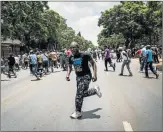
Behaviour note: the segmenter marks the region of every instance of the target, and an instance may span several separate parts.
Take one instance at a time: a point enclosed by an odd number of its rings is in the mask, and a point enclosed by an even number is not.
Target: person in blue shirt
[[[33,75],[36,76],[37,80],[41,80],[40,79],[37,74],[37,57],[35,53],[33,52],[35,51],[31,51],[29,57],[29,61],[31,70]]]
[[[146,57],[146,48],[143,44],[141,47],[142,48],[141,51],[141,61],[140,72],[144,72],[143,71],[145,65]]]
[[[153,63],[152,51],[150,46],[148,46],[150,45],[146,46],[146,60],[145,71],[145,75],[148,79],[149,78],[148,71],[148,66],[153,73],[154,75],[155,73],[156,77],[157,79],[159,77],[159,73],[158,75],[157,73],[154,69],[152,65]]]

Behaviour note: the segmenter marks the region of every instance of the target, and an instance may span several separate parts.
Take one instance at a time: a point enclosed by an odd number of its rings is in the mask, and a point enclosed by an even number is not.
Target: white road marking
[[[128,121],[123,121],[123,124],[125,131],[133,131],[132,127],[131,127],[130,123],[126,122]]]

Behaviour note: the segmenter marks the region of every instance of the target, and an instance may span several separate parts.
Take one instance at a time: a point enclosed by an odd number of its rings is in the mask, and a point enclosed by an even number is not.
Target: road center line
[[[132,126],[131,128],[131,124],[126,121],[123,121],[123,124],[125,131],[133,131]]]

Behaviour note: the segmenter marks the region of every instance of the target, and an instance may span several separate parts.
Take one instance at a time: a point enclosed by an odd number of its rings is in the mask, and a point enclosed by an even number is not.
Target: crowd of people
[[[153,62],[159,63],[158,57],[162,58],[161,57],[162,49],[154,48],[149,45],[145,46],[141,45],[140,49],[134,50],[136,49],[127,49],[125,46],[115,50],[110,48],[110,46],[104,46],[104,49],[93,49],[95,50],[90,49],[86,51],[81,52],[79,46],[77,42],[72,42],[69,49],[65,49],[59,52],[54,50],[49,51],[47,50],[31,50],[28,55],[28,52],[20,56],[11,54],[7,59],[8,66],[9,66],[7,77],[11,78],[11,71],[16,78],[15,66],[20,71],[20,64],[23,69],[29,69],[31,74],[35,76],[37,80],[40,80],[42,76],[54,72],[54,68],[61,68],[67,72],[66,80],[70,82],[70,74],[73,68],[76,74],[77,88],[75,103],[76,111],[69,117],[76,119],[81,117],[82,115],[81,113],[83,101],[84,98],[89,96],[96,95],[100,98],[102,97],[102,92],[101,94],[100,89],[97,85],[93,88],[89,89],[89,85],[91,81],[97,81],[97,68],[96,61],[100,60],[100,59],[104,61],[104,65],[105,67],[104,71],[108,71],[108,67],[111,67],[112,67],[114,72],[116,69],[116,63],[122,62],[120,76],[123,76],[124,67],[126,66],[129,72],[129,76],[133,76],[130,66],[131,62],[131,58],[136,56],[139,57],[140,68],[140,72],[144,72],[145,69],[145,77],[149,78],[148,70],[149,68],[158,79],[159,75],[157,72],[157,69],[153,67]],[[1,68],[5,62],[1,58]],[[94,69],[92,74],[90,68]],[[113,62],[113,59],[116,59],[116,62]],[[116,53],[116,57],[114,56]],[[109,62],[109,66],[108,65]]]
[[[45,74],[49,74],[50,72],[54,72],[54,68],[61,68],[65,71],[67,68],[67,60],[70,55],[71,55],[71,51],[65,49],[59,52],[54,50],[49,51],[45,50],[41,51],[42,50],[32,50],[28,53],[24,53],[23,55],[19,55],[9,54],[11,55],[7,58],[6,59],[4,58],[2,59],[1,57],[1,69],[7,63],[8,67],[7,72],[8,73],[7,75],[10,79],[12,75],[16,77],[17,77],[15,71],[19,71],[21,68],[25,70],[29,68],[30,72],[30,74],[34,75],[37,79],[38,80]]]
[[[6,59],[2,59],[1,57],[1,70],[3,66],[7,61],[8,67],[7,75],[10,79],[13,74],[16,78],[17,76],[15,71],[19,71],[21,68],[24,69],[30,69],[30,73],[35,76],[38,80],[45,74],[45,75],[51,73],[49,72],[54,72],[54,68],[59,68],[59,67],[63,69],[63,71],[66,71],[68,67],[68,60],[69,58],[72,54],[72,49],[70,48],[68,49],[64,49],[59,52],[60,51],[50,50],[52,51],[44,50],[32,50],[28,53],[24,53],[23,55],[16,55],[10,54],[10,56]],[[129,72],[129,76],[133,76],[130,66],[131,60],[131,58],[135,57],[135,56],[139,58],[140,67],[140,71],[138,72],[144,72],[145,70],[145,76],[148,77],[148,67],[156,76],[157,79],[159,77],[155,71],[157,70],[153,65],[153,63],[159,63],[159,58],[161,58],[162,48],[158,48],[157,46],[151,46],[147,45],[147,46],[142,45],[140,48],[127,49],[124,47],[120,47],[117,49],[111,49],[110,46],[106,46],[105,45],[103,49],[88,49],[87,51],[83,51],[90,54],[92,58],[96,61],[102,59],[100,60],[104,60],[105,69],[103,70],[108,71],[108,64],[109,62],[109,67],[112,67],[115,72],[116,67],[116,63],[115,62],[113,63],[112,59],[116,59],[117,64],[118,63],[123,61],[120,74],[118,75],[122,76],[123,75],[124,67],[126,66]],[[115,54],[116,52],[116,57],[112,54]]]

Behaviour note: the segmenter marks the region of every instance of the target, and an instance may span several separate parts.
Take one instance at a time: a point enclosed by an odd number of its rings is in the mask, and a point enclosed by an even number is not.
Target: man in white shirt
[[[17,54],[14,58],[15,58],[15,65],[18,69],[19,71],[20,69],[19,64],[20,60]]]
[[[144,66],[145,68],[146,56],[146,48],[143,44],[141,47],[142,47],[141,52],[141,61],[140,72],[143,72]]]
[[[123,61],[121,69],[121,73],[118,75],[123,76],[124,65],[125,67],[125,64],[127,68],[129,73],[129,76],[133,76],[133,75],[130,68],[131,59],[130,58],[128,55],[126,48],[124,48],[124,49],[121,53],[121,54]]]

